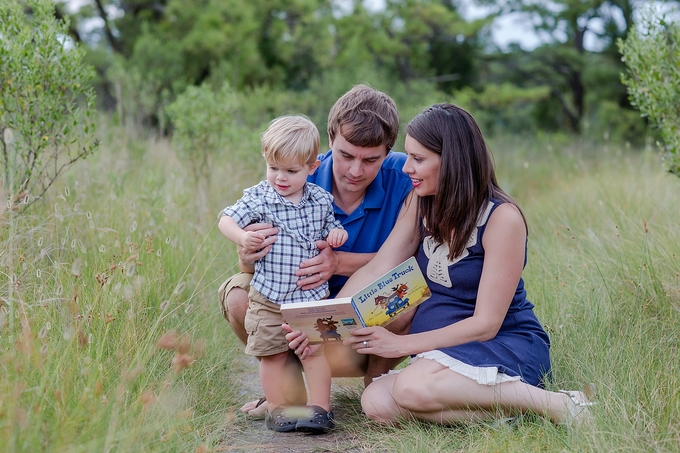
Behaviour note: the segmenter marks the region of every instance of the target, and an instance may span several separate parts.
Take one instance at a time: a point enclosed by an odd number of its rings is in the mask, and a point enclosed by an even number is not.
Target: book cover
[[[401,315],[411,310],[430,296],[430,291],[414,257],[412,257],[391,270],[351,297],[286,304],[281,305],[281,311],[288,324],[295,330],[306,332],[311,344],[324,343],[330,341],[341,341],[349,335],[353,328],[372,326],[385,326]]]

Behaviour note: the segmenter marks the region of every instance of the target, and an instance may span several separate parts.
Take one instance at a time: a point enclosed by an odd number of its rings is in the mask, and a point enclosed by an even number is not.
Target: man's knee
[[[244,324],[245,316],[248,306],[248,292],[241,288],[236,287],[227,293],[225,300],[223,313],[227,312],[225,317],[230,323],[242,325]]]
[[[332,377],[360,377],[366,375],[368,360],[368,355],[363,355],[358,353],[348,346],[332,344],[334,345],[325,345],[324,352],[328,360],[331,370]]]
[[[218,300],[220,308],[224,318],[231,323],[236,322],[242,326],[248,305],[248,292],[250,288],[250,282],[252,279],[252,274],[242,273],[234,275],[225,281],[220,287],[218,291]]]

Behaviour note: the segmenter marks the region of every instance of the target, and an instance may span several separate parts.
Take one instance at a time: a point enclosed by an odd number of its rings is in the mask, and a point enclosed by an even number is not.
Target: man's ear
[[[315,171],[320,165],[321,161],[317,159],[314,163],[309,166],[309,175],[312,175]]]

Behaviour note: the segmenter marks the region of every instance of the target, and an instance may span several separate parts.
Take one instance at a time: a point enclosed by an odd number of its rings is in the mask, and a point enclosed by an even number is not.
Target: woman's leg
[[[414,418],[436,422],[445,424],[467,420],[483,420],[493,418],[493,414],[488,411],[478,409],[474,410],[470,408],[462,409],[446,408],[432,411],[414,410],[413,404],[407,405],[403,400],[403,395],[396,400],[394,393],[396,384],[397,389],[402,388],[399,392],[404,391],[402,383],[396,381],[403,381],[403,373],[414,365],[410,365],[398,374],[392,374],[384,376],[370,384],[362,395],[362,408],[368,417],[379,423],[396,423],[400,420]],[[422,391],[427,384],[423,380],[423,388],[416,384]]]
[[[419,359],[396,375],[383,378],[370,385],[362,398],[362,405],[368,416],[376,420],[389,422],[405,416],[443,423],[450,423],[462,420],[493,418],[495,416],[516,413],[532,412],[547,416],[555,423],[566,423],[570,417],[569,408],[572,403],[568,395],[544,390],[519,381],[507,382],[493,386],[479,384],[473,380],[454,372],[433,360]],[[586,400],[585,395],[580,395],[580,400]]]

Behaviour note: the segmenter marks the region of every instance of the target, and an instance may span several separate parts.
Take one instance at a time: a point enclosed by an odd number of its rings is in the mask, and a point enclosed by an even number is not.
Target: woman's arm
[[[420,242],[419,232],[416,226],[417,207],[416,196],[408,198],[401,210],[399,218],[387,239],[380,249],[368,263],[353,273],[343,288],[336,297],[353,294],[367,285],[414,254]],[[306,335],[299,331],[291,331],[288,326],[286,330],[290,332],[286,336],[289,345],[302,360],[309,354],[309,344]]]
[[[372,327],[353,330],[353,336],[345,343],[353,343],[358,352],[374,354],[386,357],[399,357],[444,347],[448,347],[475,341],[486,341],[494,338],[500,329],[519,282],[524,264],[526,233],[524,221],[518,209],[510,203],[505,203],[497,208],[490,217],[482,239],[485,255],[474,314],[471,317],[440,329],[404,336],[396,336],[379,327]],[[364,348],[362,343],[369,340],[369,348]]]
[[[417,204],[416,197],[409,196],[405,202],[399,217],[388,237],[374,257],[365,265],[352,274],[336,297],[350,296],[363,288],[388,271],[392,269],[410,257],[416,252],[420,242],[420,237],[416,222],[417,210]]]
[[[296,275],[303,277],[309,275],[315,275],[308,279],[304,278],[300,279],[297,283],[305,290],[315,288],[330,279],[332,275],[351,276],[364,266],[368,264],[376,255],[376,253],[362,253],[335,251],[331,248],[323,241],[316,241],[320,251],[318,255],[302,262],[299,269],[296,271]],[[398,217],[397,223],[406,216],[413,215],[412,220],[415,226],[415,219],[417,204],[417,198],[412,192],[407,197],[403,204]],[[322,278],[321,282],[316,276],[316,274],[320,274]],[[412,205],[413,212],[408,211]],[[393,268],[402,261],[394,264]]]

